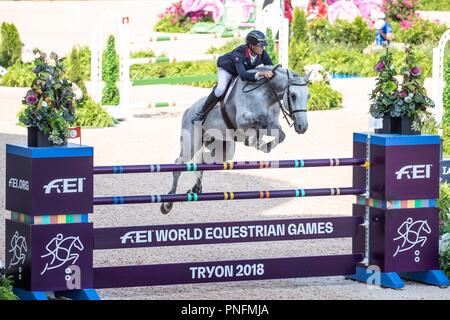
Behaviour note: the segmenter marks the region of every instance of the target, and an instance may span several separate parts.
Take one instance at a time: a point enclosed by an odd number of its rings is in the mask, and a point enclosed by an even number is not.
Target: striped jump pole
[[[213,163],[209,164],[205,163],[167,164],[130,165],[108,166],[94,166],[94,174],[114,174],[137,173],[170,172],[184,172],[207,171],[237,170],[256,169],[292,168],[320,167],[335,166],[346,166],[365,165],[367,161],[363,158],[333,158],[329,159],[317,159],[295,160],[256,161],[235,162]]]
[[[93,197],[93,205],[108,205],[148,203],[177,202],[190,202],[213,201],[236,200],[261,199],[286,198],[302,197],[325,196],[360,195],[366,191],[362,188],[354,187],[345,187],[341,188],[329,188],[307,189],[274,190],[268,191],[254,191],[232,192],[197,193],[177,194],[153,195],[121,196]]]
[[[216,33],[212,34],[160,34],[152,35],[149,37],[136,37],[131,40],[131,43],[163,42],[168,41],[193,40],[211,39],[232,38],[241,38],[245,37],[248,32],[249,31],[238,30],[234,31],[228,31],[220,34]]]
[[[174,56],[162,56],[147,58],[135,58],[129,59],[130,65],[144,64],[151,63],[172,63],[176,62],[197,61],[212,60],[216,59],[221,55],[217,54],[200,54],[196,55]]]

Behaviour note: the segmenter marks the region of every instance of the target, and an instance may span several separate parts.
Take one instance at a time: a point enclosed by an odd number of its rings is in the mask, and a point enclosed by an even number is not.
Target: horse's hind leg
[[[177,172],[173,172],[173,179],[172,186],[168,194],[172,194],[176,193],[176,190],[178,183],[179,178],[182,172],[178,171]],[[163,202],[160,209],[162,214],[168,214],[171,210],[173,206],[173,202]],[[184,163],[183,158],[181,153],[180,155],[175,161],[176,164]]]
[[[203,171],[197,171],[196,174],[197,177],[195,185],[189,190],[188,191],[187,193],[201,193],[202,191],[202,185]],[[196,155],[194,158],[196,163],[202,163],[203,161],[203,147]]]

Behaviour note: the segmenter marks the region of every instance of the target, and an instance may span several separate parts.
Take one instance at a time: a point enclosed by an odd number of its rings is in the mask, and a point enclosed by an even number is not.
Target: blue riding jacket
[[[250,50],[247,45],[240,45],[232,51],[225,54],[219,57],[217,62],[217,66],[224,69],[233,75],[239,75],[240,78],[245,81],[255,81],[256,73],[251,73],[246,70],[253,69],[260,64],[267,65],[273,65],[271,59],[265,49],[262,54],[257,56],[252,65],[250,55]]]

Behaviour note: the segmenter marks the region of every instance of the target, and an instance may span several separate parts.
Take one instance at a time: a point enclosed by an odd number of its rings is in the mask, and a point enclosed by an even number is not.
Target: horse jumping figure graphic
[[[17,230],[11,240],[11,249],[7,251],[13,255],[9,265],[8,269],[12,267],[13,266],[20,264],[18,263],[24,264],[26,256],[27,250],[28,250],[25,237],[19,235],[18,231]]]
[[[420,247],[423,247],[426,242],[428,238],[425,234],[431,234],[431,229],[426,220],[419,220],[415,221],[410,217],[398,228],[397,233],[400,235],[392,240],[396,241],[399,240],[403,240],[398,246],[394,255],[392,256],[394,257],[401,252],[407,251],[420,244]]]
[[[64,265],[69,262],[75,264],[79,257],[79,253],[73,253],[72,250],[76,249],[83,252],[84,247],[78,236],[76,237],[70,237],[64,238],[63,234],[59,234],[51,240],[46,246],[47,253],[41,256],[41,258],[45,258],[51,256],[51,261],[46,263],[44,269],[41,273],[42,276],[46,271],[58,268]]]

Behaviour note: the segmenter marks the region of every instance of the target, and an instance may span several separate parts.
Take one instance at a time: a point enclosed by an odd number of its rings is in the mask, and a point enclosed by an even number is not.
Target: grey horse
[[[237,79],[235,84],[225,101],[226,111],[234,127],[230,129],[223,117],[218,103],[210,112],[202,125],[193,125],[191,121],[196,113],[203,106],[206,96],[200,99],[184,112],[182,120],[182,133],[180,138],[181,152],[175,163],[188,163],[194,159],[198,162],[210,163],[228,161],[234,158],[236,142],[242,142],[246,145],[267,153],[284,140],[285,136],[279,122],[280,112],[284,115],[289,125],[289,118],[298,134],[304,134],[308,127],[306,109],[309,96],[307,85],[309,74],[304,77],[278,65],[274,66],[265,66],[249,71],[254,72],[265,70],[273,70],[274,76],[269,80],[265,79],[254,82],[248,82]],[[202,172],[196,172],[197,177],[195,185],[187,193],[202,193]],[[173,172],[173,183],[169,194],[175,193],[181,172]],[[171,211],[173,203],[168,202],[161,205],[161,213],[166,214]],[[263,141],[264,137],[273,138],[270,142]],[[210,157],[209,161],[205,161],[206,156]]]

